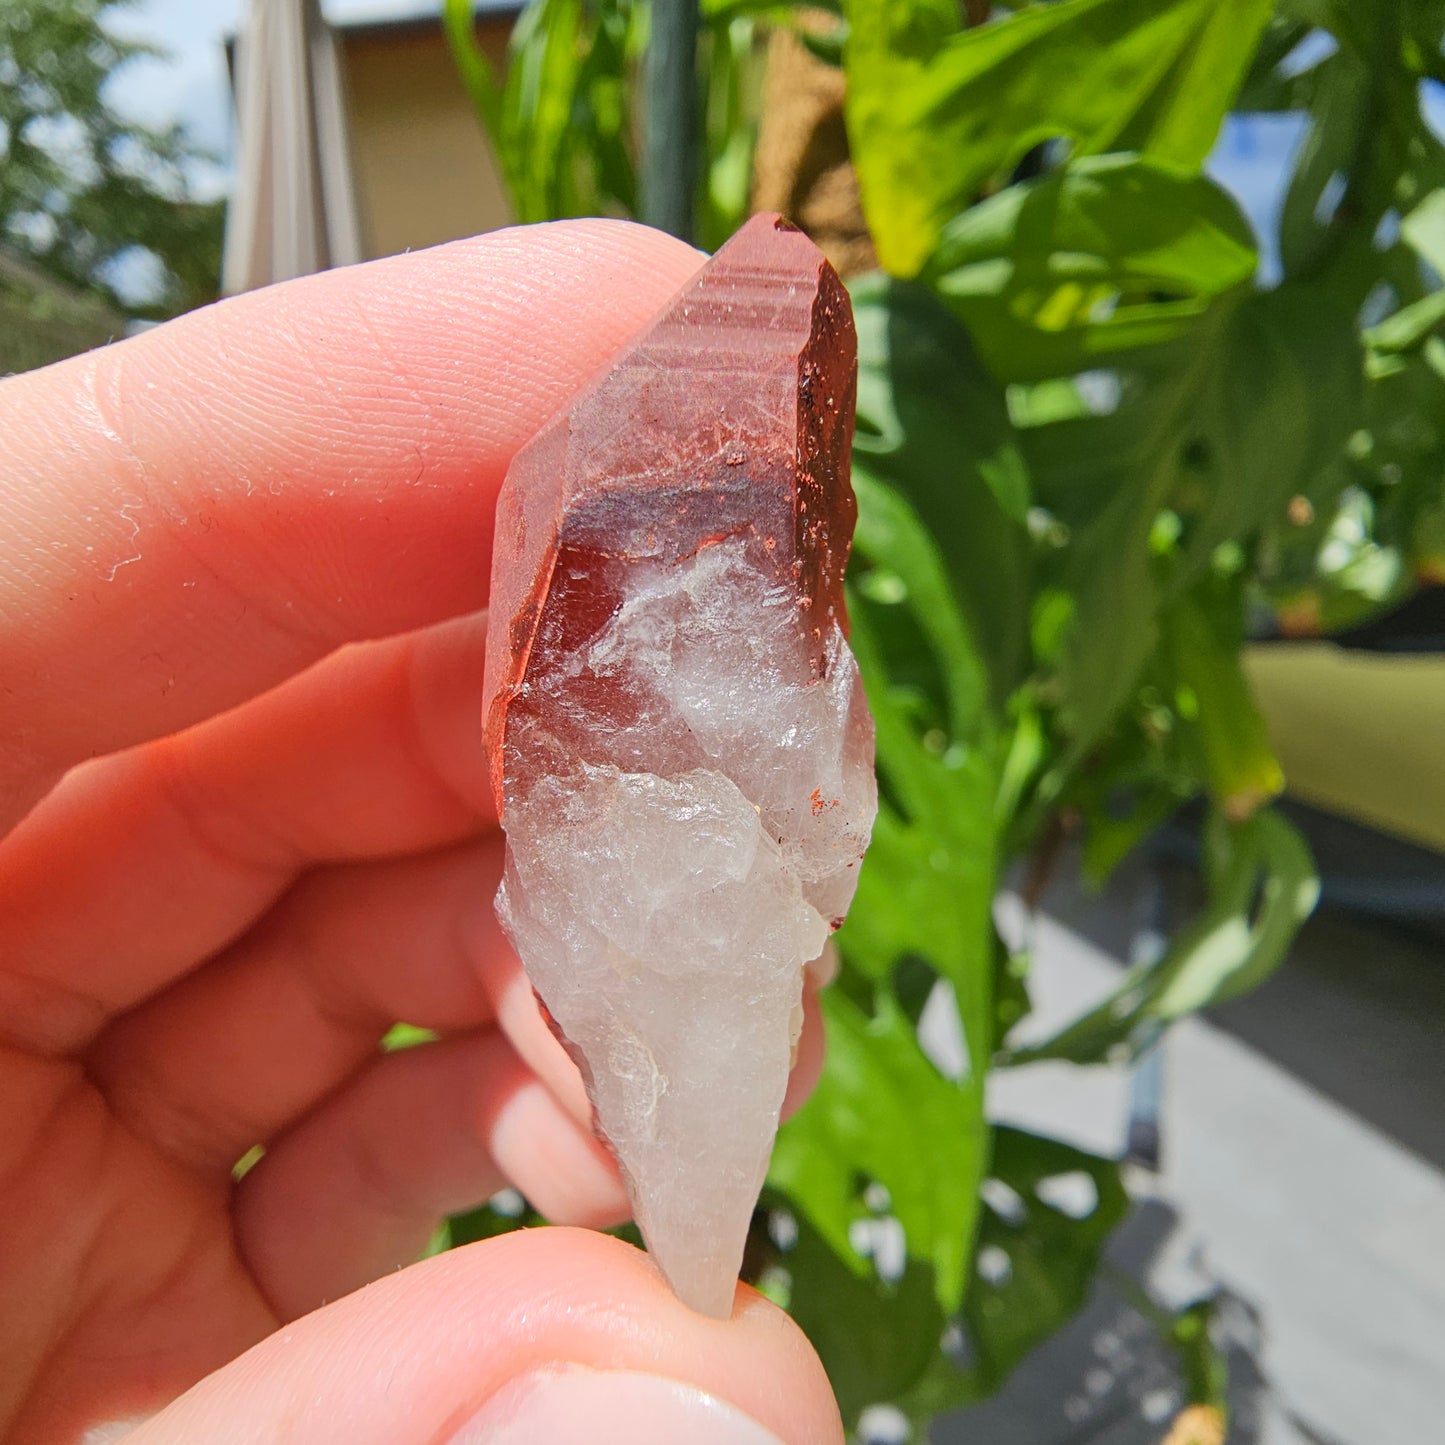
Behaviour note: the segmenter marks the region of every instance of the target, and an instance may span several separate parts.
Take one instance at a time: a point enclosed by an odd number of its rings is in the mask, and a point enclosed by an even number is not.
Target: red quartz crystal
[[[823,642],[833,617],[846,627],[842,582],[856,514],[848,473],[856,388],[856,340],[848,297],[837,275],[813,244],[785,220],[766,214],[754,217],[708,262],[651,324],[515,458],[499,497],[491,584],[483,723],[499,808],[503,806],[504,749],[511,710],[539,661],[565,654],[606,622],[619,603],[601,578],[616,575],[618,561],[678,562],[725,538],[757,538],[773,571],[770,581],[793,590],[817,671],[824,667]]]

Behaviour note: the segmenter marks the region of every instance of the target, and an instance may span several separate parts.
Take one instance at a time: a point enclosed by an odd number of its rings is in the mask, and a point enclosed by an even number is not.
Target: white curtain
[[[339,47],[320,10],[320,0],[250,0],[236,43],[234,73],[237,113],[236,179],[227,212],[222,287],[232,293],[363,259],[347,129],[345,98]]]

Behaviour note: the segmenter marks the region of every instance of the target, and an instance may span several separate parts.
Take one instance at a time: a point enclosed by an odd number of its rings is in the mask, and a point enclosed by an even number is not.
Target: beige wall
[[[439,26],[412,29],[342,32],[352,150],[364,244],[370,258],[421,248],[509,224],[512,218],[497,164],[468,99]],[[492,22],[478,33],[499,74],[503,65],[508,22]]]

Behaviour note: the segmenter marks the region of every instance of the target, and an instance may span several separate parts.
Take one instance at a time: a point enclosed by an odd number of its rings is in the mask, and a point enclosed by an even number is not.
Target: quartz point
[[[749,1224],[766,1172],[800,1026],[803,971],[847,913],[876,810],[872,724],[847,640],[842,580],[857,510],[847,475],[856,385],[856,341],[847,293],[811,241],[774,215],[749,221],[636,339],[513,460],[497,505],[483,722],[508,851],[497,908],[551,1023],[584,1074],[598,1131],[615,1155],[648,1248],[680,1299],[705,1315],[728,1317]]]

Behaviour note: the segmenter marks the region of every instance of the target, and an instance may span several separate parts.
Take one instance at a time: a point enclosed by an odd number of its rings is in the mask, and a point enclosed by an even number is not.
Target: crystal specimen
[[[847,912],[876,809],[872,725],[845,636],[842,579],[856,511],[847,475],[856,379],[855,339],[846,291],[808,239],[772,215],[749,221],[633,344],[514,460],[499,500],[488,639],[485,728],[509,855],[498,907],[538,995],[586,1078],[598,1129],[616,1155],[648,1248],[681,1299],[706,1314],[728,1316],[748,1225],[766,1170],[800,1025],[803,970]]]

